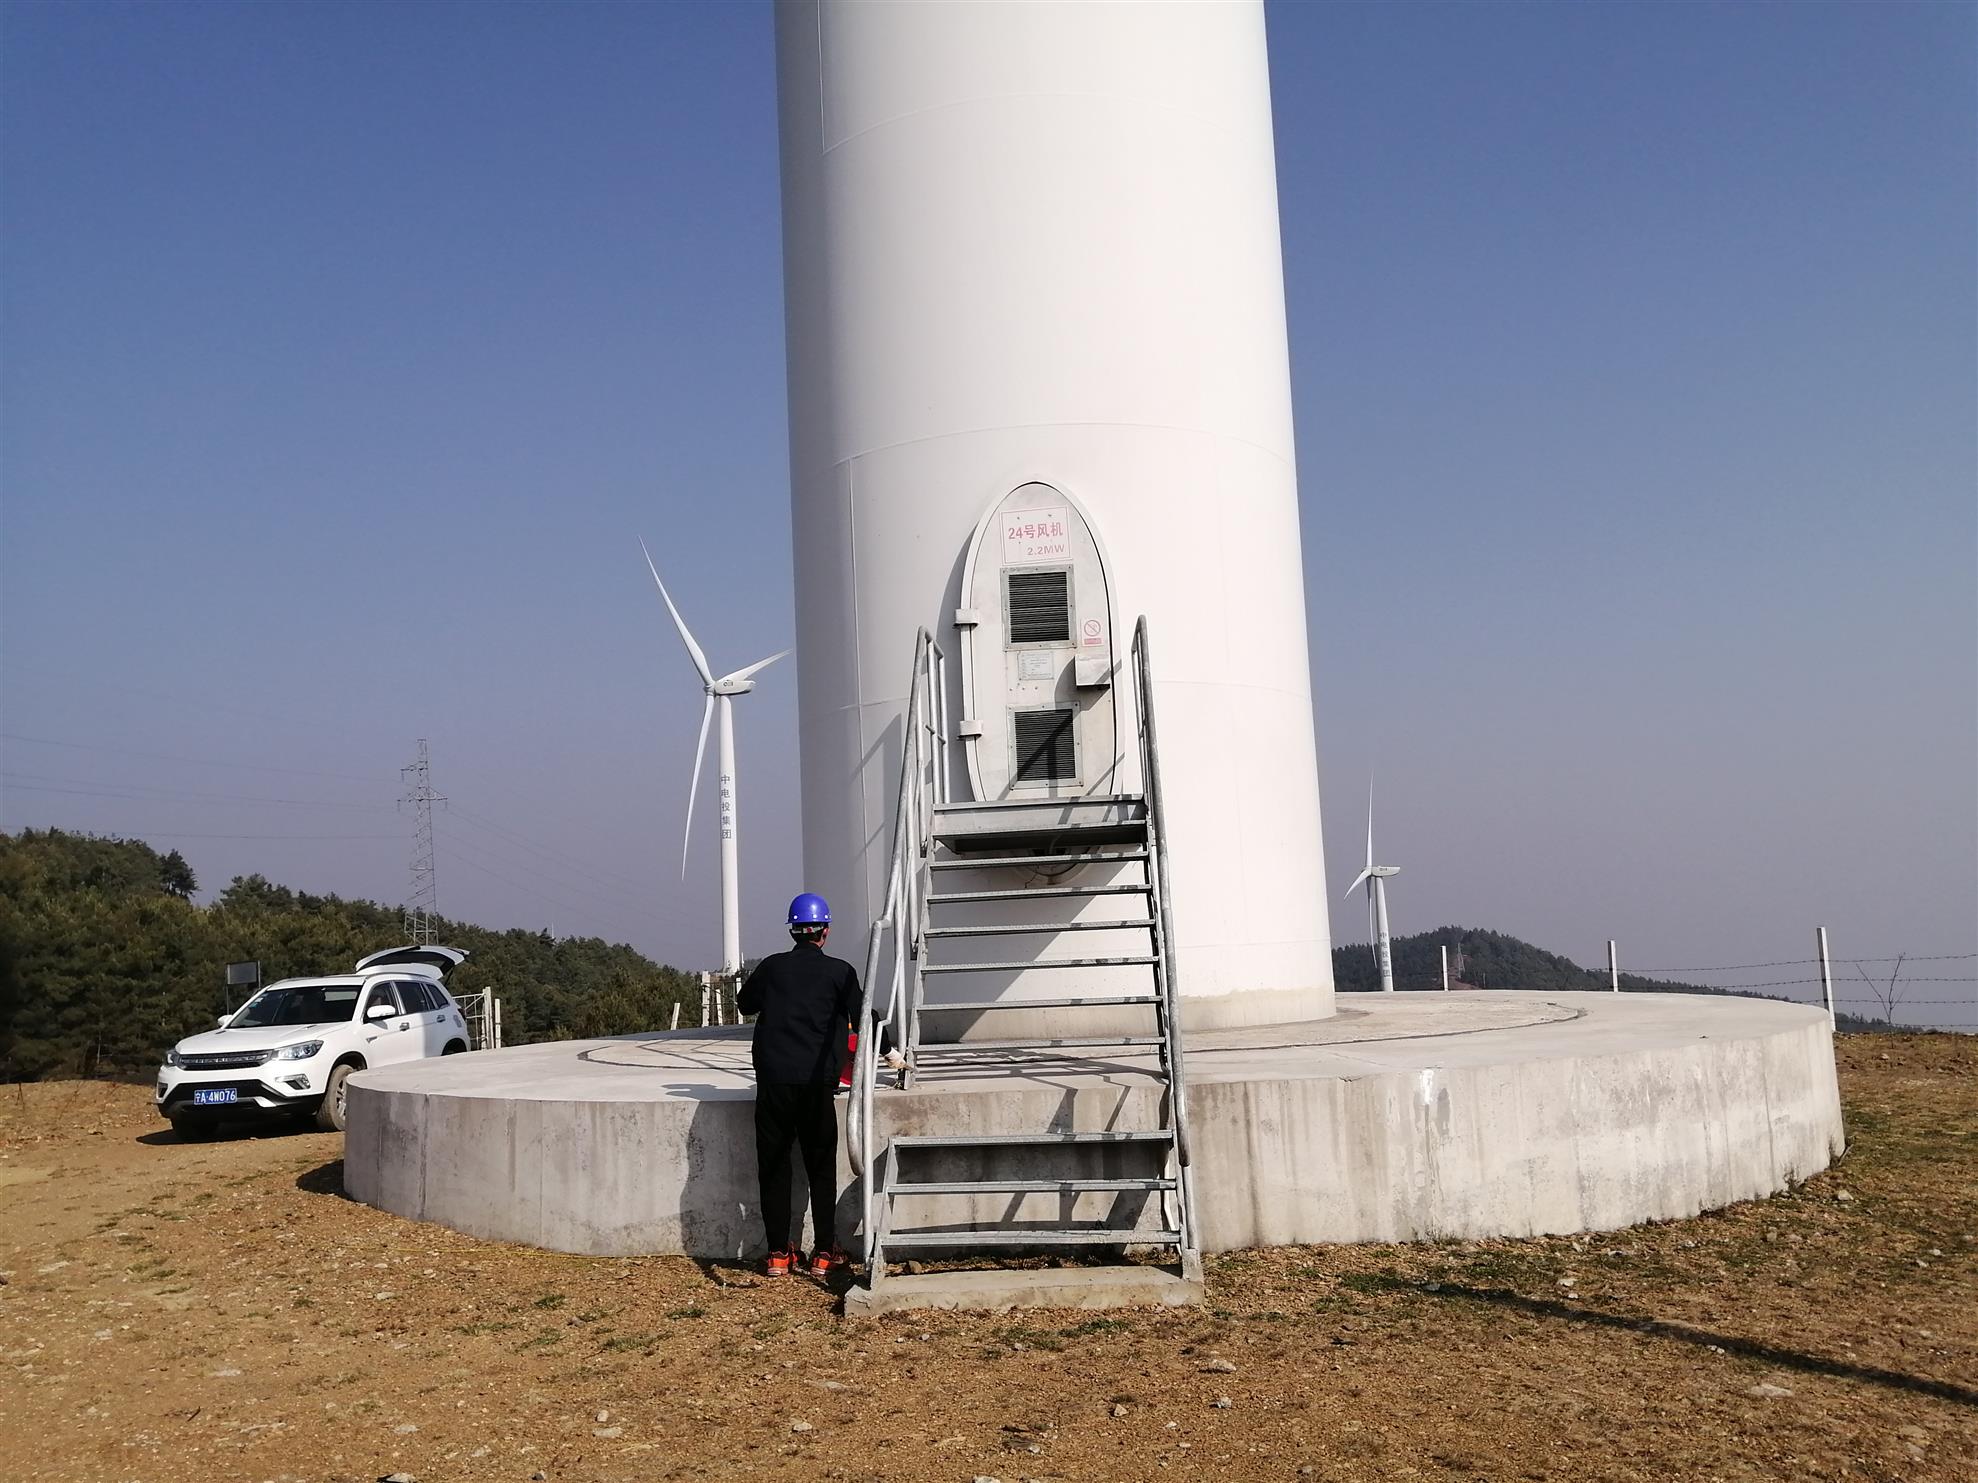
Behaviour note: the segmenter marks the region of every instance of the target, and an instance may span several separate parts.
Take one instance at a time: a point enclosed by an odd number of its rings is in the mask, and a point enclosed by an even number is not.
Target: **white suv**
[[[358,961],[353,975],[283,980],[261,989],[239,1010],[219,1021],[219,1028],[179,1041],[157,1073],[155,1104],[183,1139],[210,1137],[226,1119],[269,1115],[311,1118],[324,1131],[341,1131],[345,1124],[345,1082],[357,1070],[469,1050],[467,1022],[442,982],[442,974],[468,957],[464,950],[419,944],[372,954]]]

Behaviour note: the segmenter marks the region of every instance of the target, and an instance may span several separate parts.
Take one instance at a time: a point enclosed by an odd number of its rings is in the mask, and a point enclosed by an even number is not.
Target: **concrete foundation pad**
[[[1172,1268],[1133,1266],[1023,1270],[948,1271],[887,1277],[877,1289],[854,1287],[845,1294],[846,1315],[867,1317],[895,1311],[937,1309],[1001,1311],[1019,1307],[1092,1308],[1176,1306],[1199,1304],[1205,1295],[1202,1281],[1188,1279]]]
[[[1491,993],[1344,995],[1333,1019],[1189,1033],[1187,1067],[1203,1250],[1314,1242],[1486,1237],[1615,1228],[1761,1197],[1824,1168],[1843,1144],[1829,1024],[1821,1010],[1763,1000],[1688,995]],[[363,1073],[350,1081],[345,1188],[367,1204],[486,1237],[592,1254],[675,1253],[730,1259],[762,1252],[746,1028],[562,1042],[438,1059]],[[911,1091],[878,1094],[879,1136],[1155,1127],[1159,1092],[1144,1059],[1107,1053],[1051,1066],[962,1048],[940,1051]],[[945,1226],[1068,1214],[1058,1208],[980,1210],[930,1199],[926,1217]],[[849,1241],[860,1204],[843,1167],[837,1229]]]

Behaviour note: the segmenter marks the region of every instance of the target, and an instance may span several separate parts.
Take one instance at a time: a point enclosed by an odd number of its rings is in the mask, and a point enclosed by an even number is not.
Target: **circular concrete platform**
[[[1760,1197],[1823,1169],[1843,1145],[1829,1022],[1821,1010],[1764,1000],[1675,995],[1490,993],[1345,995],[1333,1019],[1192,1033],[1185,1042],[1199,1208],[1205,1250],[1289,1243],[1497,1236],[1614,1228]],[[389,1211],[497,1239],[595,1255],[664,1252],[730,1258],[760,1251],[747,1029],[673,1032],[512,1048],[365,1072],[351,1079],[344,1182],[351,1196]],[[950,1050],[940,1075],[877,1096],[879,1135],[1153,1127],[1158,1094],[1144,1060],[1107,1054],[1045,1071]],[[841,1230],[849,1231],[858,1205],[848,1191],[840,1201]]]

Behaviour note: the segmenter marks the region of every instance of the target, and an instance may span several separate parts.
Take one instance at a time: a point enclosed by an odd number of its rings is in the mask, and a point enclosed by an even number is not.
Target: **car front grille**
[[[245,1115],[274,1108],[313,1105],[312,1095],[254,1080],[179,1081],[161,1103],[161,1110],[168,1115],[176,1111],[196,1111],[221,1116],[233,1114]],[[237,1099],[234,1103],[200,1104],[194,1101],[196,1092],[224,1089],[228,1087],[235,1089]]]
[[[203,1055],[182,1054],[179,1058],[181,1068],[195,1070],[232,1069],[256,1067],[266,1064],[275,1054],[273,1050],[261,1050]]]

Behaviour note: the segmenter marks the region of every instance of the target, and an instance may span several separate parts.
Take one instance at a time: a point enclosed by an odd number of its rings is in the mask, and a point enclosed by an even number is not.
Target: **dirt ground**
[[[876,1479],[891,1480],[1394,1479],[1978,1479],[1978,1036],[1848,1037],[1839,1042],[1851,1149],[1834,1169],[1787,1194],[1696,1219],[1580,1238],[1256,1251],[1214,1258],[1205,1310],[841,1318],[835,1295],[801,1278],[774,1283],[676,1258],[588,1259],[489,1243],[380,1213],[340,1197],[340,1138],[306,1131],[183,1145],[150,1112],[146,1089],[78,1083],[0,1088],[0,1464],[6,1478],[88,1483],[441,1480]]]

